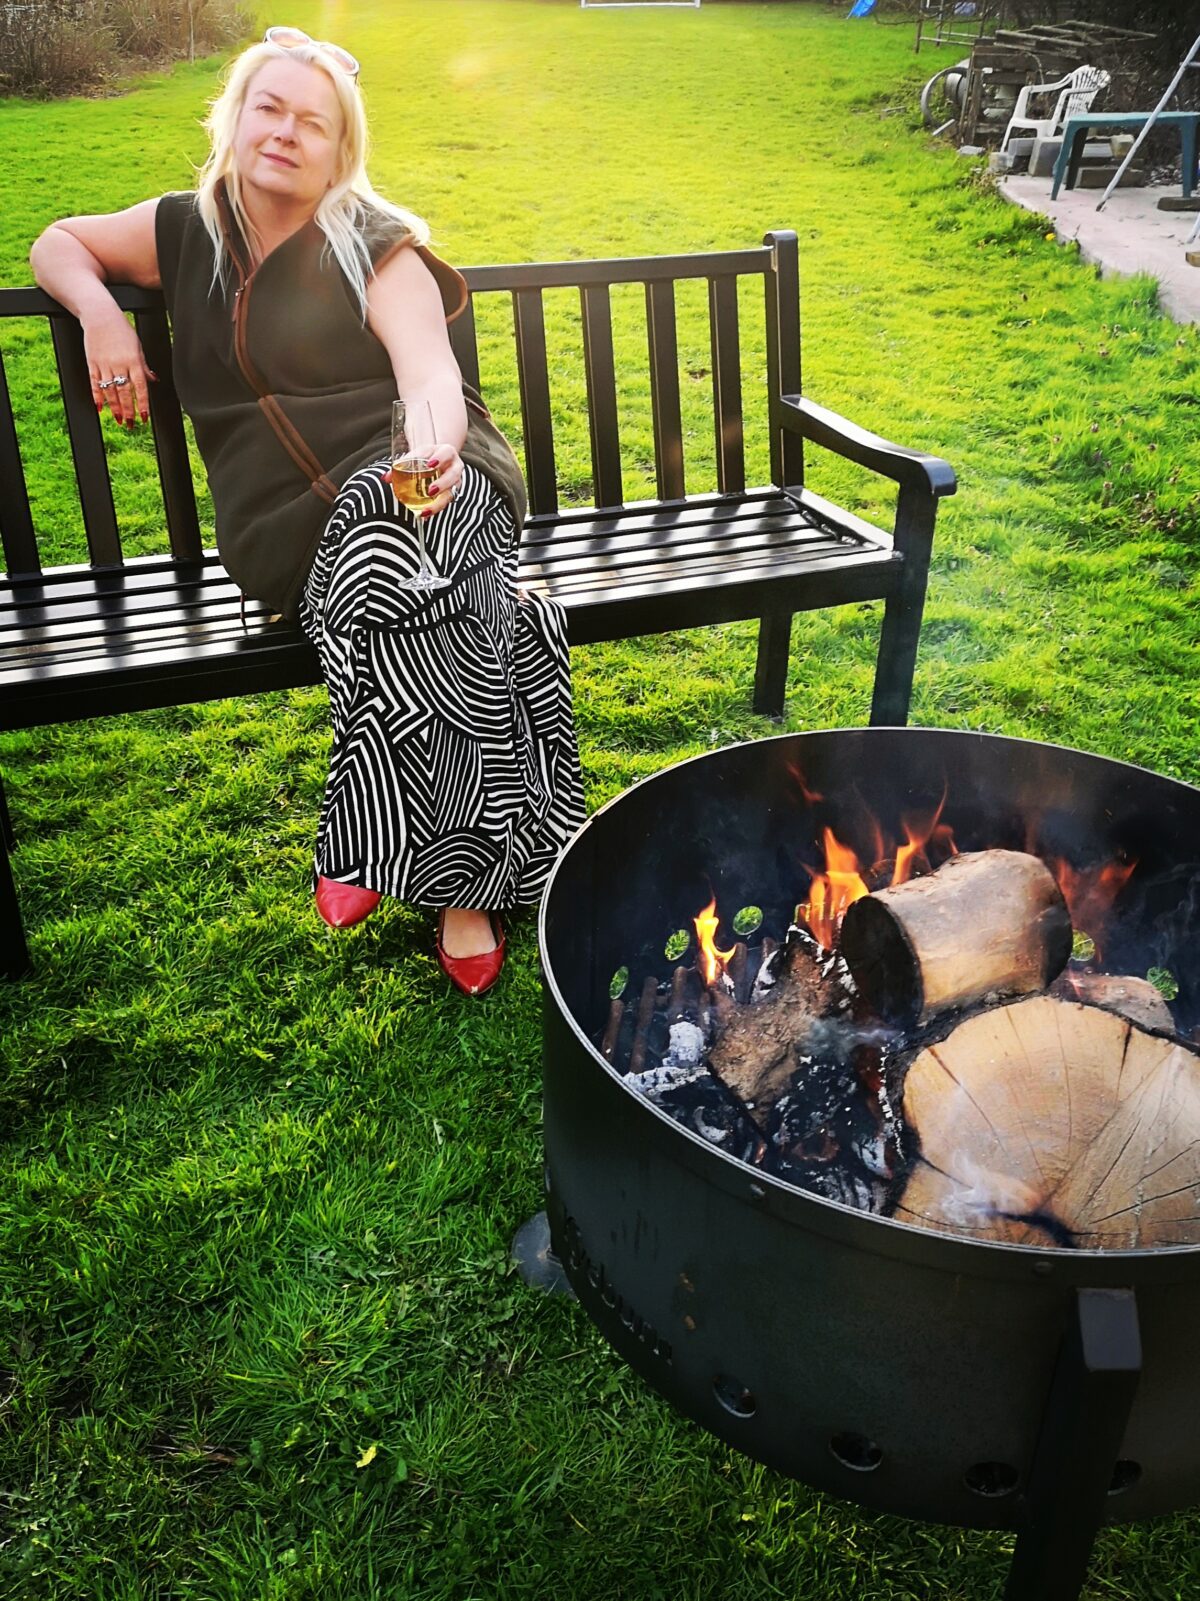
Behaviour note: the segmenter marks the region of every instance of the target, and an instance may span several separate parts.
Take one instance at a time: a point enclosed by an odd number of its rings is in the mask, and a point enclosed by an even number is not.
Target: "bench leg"
[[[927,491],[903,489],[899,498],[895,535],[895,549],[904,559],[898,588],[886,602],[880,640],[870,718],[871,725],[904,726],[907,721],[927,583],[937,502]]]
[[[0,783],[0,975],[17,979],[32,968],[9,858],[14,841],[14,834],[2,783]]]
[[[783,717],[787,673],[789,661],[792,613],[772,613],[764,616],[760,622],[753,702],[753,712],[779,720]]]
[[[6,849],[11,851],[15,845],[15,835],[2,781],[0,779],[0,840]]]

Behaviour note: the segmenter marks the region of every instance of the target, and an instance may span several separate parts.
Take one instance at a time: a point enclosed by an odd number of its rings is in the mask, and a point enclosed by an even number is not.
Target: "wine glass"
[[[430,458],[436,441],[430,402],[399,399],[393,403],[391,438],[391,484],[397,503],[415,512],[419,559],[417,571],[410,577],[398,581],[401,588],[429,592],[448,587],[450,580],[439,574],[430,562],[426,546],[424,517],[419,514],[437,498],[430,491],[430,486],[437,476],[437,467]]]

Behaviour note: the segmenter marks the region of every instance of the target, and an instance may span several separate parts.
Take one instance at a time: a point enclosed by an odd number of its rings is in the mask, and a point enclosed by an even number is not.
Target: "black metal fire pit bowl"
[[[614,971],[670,973],[663,945],[715,893],[722,910],[756,904],[784,923],[805,889],[815,827],[805,790],[823,795],[822,818],[852,826],[865,805],[897,834],[900,814],[947,796],[944,815],[961,850],[1031,845],[1084,866],[1123,854],[1139,862],[1120,899],[1104,962],[1112,972],[1168,968],[1180,987],[1174,1007],[1180,1029],[1192,1030],[1200,1016],[1200,791],[1141,769],[1063,748],[965,732],[870,728],[784,736],[702,755],[642,782],[596,813],[562,856],[546,893],[539,928],[545,983],[544,1049],[547,1204],[554,1248],[581,1303],[615,1349],[679,1410],[743,1452],[808,1484],[883,1512],[963,1526],[1020,1530],[1008,1595],[1028,1601],[1077,1595],[1098,1525],[1147,1518],[1200,1502],[1200,1249],[1179,1247],[1102,1253],[984,1243],[918,1229],[816,1197],[734,1160],[627,1088],[592,1043],[607,1011]]]

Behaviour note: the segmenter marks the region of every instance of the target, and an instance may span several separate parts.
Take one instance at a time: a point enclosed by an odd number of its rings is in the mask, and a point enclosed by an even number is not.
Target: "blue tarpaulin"
[[[855,0],[855,3],[848,14],[848,18],[863,17],[869,15],[875,7],[877,0]]]

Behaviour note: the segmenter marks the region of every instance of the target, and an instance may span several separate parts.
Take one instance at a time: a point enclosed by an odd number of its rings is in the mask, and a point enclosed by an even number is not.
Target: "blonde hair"
[[[370,256],[363,231],[370,209],[398,221],[419,245],[429,242],[429,228],[421,218],[377,195],[366,174],[368,134],[364,105],[357,84],[316,41],[287,48],[264,41],[245,50],[234,60],[221,93],[211,104],[204,125],[210,139],[210,151],[197,177],[198,211],[215,250],[211,291],[228,283],[231,264],[218,212],[217,188],[223,178],[231,212],[243,235],[257,246],[261,243],[245,211],[235,156],[236,129],[251,83],[263,64],[278,59],[298,61],[324,71],[333,85],[344,123],[335,178],[316,209],[314,220],[325,236],[327,249],[347,278],[365,319]]]

